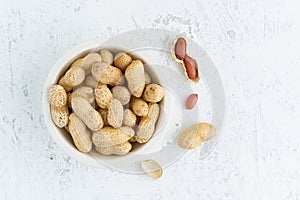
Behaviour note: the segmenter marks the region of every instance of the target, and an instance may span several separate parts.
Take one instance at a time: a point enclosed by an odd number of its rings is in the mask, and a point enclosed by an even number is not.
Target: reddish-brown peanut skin
[[[184,65],[186,69],[187,74],[189,78],[189,79],[193,79],[197,78],[198,74],[198,70],[196,61],[192,58],[190,56],[186,55],[184,59]]]
[[[179,37],[176,42],[175,47],[175,54],[177,59],[183,60],[185,58],[186,54],[186,42],[184,38],[180,37]]]
[[[189,110],[193,108],[194,108],[194,107],[196,104],[198,100],[198,95],[196,94],[192,94],[187,98],[186,103],[186,109],[190,109]]]

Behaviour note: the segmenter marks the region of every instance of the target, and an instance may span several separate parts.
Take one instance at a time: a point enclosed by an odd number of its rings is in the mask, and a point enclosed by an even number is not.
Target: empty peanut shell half
[[[148,175],[154,179],[157,179],[161,177],[163,172],[162,168],[161,167],[156,161],[152,160],[146,160],[141,162],[141,167],[144,172]]]

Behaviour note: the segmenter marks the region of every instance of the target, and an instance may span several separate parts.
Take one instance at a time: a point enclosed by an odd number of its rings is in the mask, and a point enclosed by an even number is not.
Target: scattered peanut
[[[160,85],[156,84],[148,84],[148,86],[147,84],[143,93],[142,98],[146,101],[154,103],[161,101],[164,96],[164,91],[163,89]]]
[[[130,65],[126,68],[125,72],[125,76],[127,80],[129,90],[133,96],[137,97],[141,97],[142,94],[145,86],[145,82],[144,67],[142,61],[138,60],[133,60]]]
[[[214,126],[210,124],[206,123],[199,123],[191,126],[181,132],[178,139],[178,145],[183,148],[186,149],[193,149],[200,145],[203,141],[207,141],[213,138],[215,134],[216,130]]]
[[[146,102],[142,99],[140,98],[132,97],[129,104],[129,108],[138,116],[146,116],[148,113],[148,106]]]
[[[48,98],[50,105],[54,106],[59,107],[65,106],[67,103],[67,95],[65,90],[62,86],[58,85],[53,85],[49,90],[48,94]]]
[[[146,160],[142,162],[141,163],[141,167],[145,173],[154,179],[157,179],[161,177],[163,172],[161,167],[156,161],[152,160]]]
[[[123,125],[125,126],[132,127],[136,124],[136,120],[137,118],[135,114],[129,109],[125,109],[124,111],[123,118]]]
[[[197,66],[197,64],[195,60],[189,56],[186,56],[184,59],[184,64],[188,78],[193,80],[193,79],[197,78],[198,74],[197,69],[198,71]]]
[[[88,101],[81,97],[72,97],[72,108],[75,114],[77,114],[80,119],[93,131],[97,131],[101,129],[103,126],[103,121],[101,115],[90,105]]]
[[[111,92],[107,86],[102,84],[98,84],[97,88],[95,90],[95,95],[96,103],[100,106],[98,107],[105,109],[109,107],[107,106],[111,103],[112,99],[112,94]]]
[[[182,37],[180,37],[176,40],[175,45],[175,54],[177,59],[182,60],[185,58],[186,54],[186,42],[184,38]]]
[[[107,63],[111,65],[113,64],[113,56],[111,52],[105,49],[101,49],[103,50],[100,50],[100,54],[102,59],[102,63],[103,62]]]
[[[111,91],[112,91],[113,98],[119,99],[118,100],[122,103],[120,104],[125,105],[129,103],[131,95],[129,91],[126,87],[122,86],[116,86],[114,87],[113,87]]]
[[[122,126],[123,114],[123,107],[120,101],[116,99],[112,99],[112,100],[108,108],[107,120],[110,125],[115,128],[118,128]]]
[[[121,53],[116,54],[114,60],[114,65],[120,69],[124,72],[125,70],[129,65],[132,61],[132,60],[131,56],[124,52],[119,52]]]
[[[198,95],[196,94],[192,94],[187,98],[186,102],[186,106],[185,104],[186,109],[190,109],[194,108],[194,107],[196,104],[198,100]]]
[[[69,131],[73,139],[74,143],[78,150],[84,153],[89,153],[92,148],[92,143],[91,136],[90,132],[86,129],[86,126],[80,118],[74,113],[72,113],[69,117],[69,126],[68,124]]]

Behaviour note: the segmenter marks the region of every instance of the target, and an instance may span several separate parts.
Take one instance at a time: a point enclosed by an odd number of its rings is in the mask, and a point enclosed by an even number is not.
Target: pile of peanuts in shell
[[[125,52],[119,52],[114,55],[109,50],[103,49],[98,52],[89,53],[85,57],[77,59],[72,63],[63,76],[59,79],[58,83],[50,88],[48,94],[51,116],[53,121],[57,127],[65,129],[71,136],[76,147],[80,152],[87,153],[91,151],[94,145],[96,151],[103,155],[125,155],[131,151],[132,147],[132,143],[145,143],[149,141],[153,135],[160,111],[159,104],[164,96],[164,89],[158,84],[152,82],[151,77],[145,70],[143,62],[139,59],[134,60],[131,55]]]

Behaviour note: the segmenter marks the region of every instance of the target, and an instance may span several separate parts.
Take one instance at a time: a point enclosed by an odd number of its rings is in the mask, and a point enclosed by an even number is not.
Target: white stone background
[[[233,199],[300,200],[300,86],[300,1],[274,0],[189,0],[164,1],[160,0],[142,1],[120,1],[96,0],[92,1],[64,0],[43,1],[39,0],[2,0],[0,6],[0,171],[0,199],[196,199],[229,200]],[[222,78],[226,94],[226,119],[221,139],[208,158],[199,161],[197,149],[188,153],[176,163],[165,170],[162,178],[156,182],[143,175],[132,175],[105,169],[97,169],[86,166],[68,157],[55,143],[47,131],[42,114],[41,99],[43,85],[48,73],[55,62],[67,49],[85,40],[100,37],[110,37],[131,30],[142,28],[163,28],[186,34],[203,46],[216,65]]]

